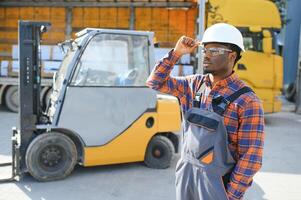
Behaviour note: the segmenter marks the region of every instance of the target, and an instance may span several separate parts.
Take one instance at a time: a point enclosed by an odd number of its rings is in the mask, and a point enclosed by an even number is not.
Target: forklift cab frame
[[[61,113],[56,110],[61,110],[67,88],[87,88],[106,88],[113,90],[120,88],[128,90],[138,90],[142,88],[149,90],[145,85],[145,81],[150,73],[150,66],[154,66],[154,54],[152,44],[153,33],[149,32],[122,30],[101,29],[86,29],[76,34],[78,38],[71,42],[65,58],[56,76],[52,94],[50,98],[50,106],[46,111],[51,120],[52,124],[58,125]]]

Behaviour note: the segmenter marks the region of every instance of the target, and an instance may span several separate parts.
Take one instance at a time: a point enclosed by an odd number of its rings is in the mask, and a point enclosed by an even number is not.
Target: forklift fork
[[[0,183],[5,183],[9,182],[18,181],[19,180],[21,175],[20,170],[20,136],[16,128],[14,126],[12,130],[13,131],[12,142],[12,162],[6,163],[0,163],[0,168],[5,167],[11,166],[12,173],[10,178],[0,179]]]

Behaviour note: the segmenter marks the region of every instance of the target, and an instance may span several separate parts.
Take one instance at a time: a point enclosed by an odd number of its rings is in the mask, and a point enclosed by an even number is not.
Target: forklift
[[[145,82],[154,63],[154,54],[153,33],[139,31],[87,28],[77,33],[75,40],[68,40],[58,45],[65,54],[59,70],[54,76],[52,90],[47,107],[43,108],[41,104],[41,58],[40,45],[42,37],[50,28],[52,24],[45,22],[19,21],[19,56],[20,60],[19,91],[20,104],[18,129],[13,127],[12,148],[12,163],[2,163],[1,166],[12,165],[12,177],[0,180],[2,182],[18,180],[28,171],[37,181],[51,181],[65,178],[72,172],[76,163],[85,167],[101,165],[106,165],[135,162],[144,162],[150,168],[164,169],[169,167],[174,154],[178,151],[179,140],[178,136],[181,126],[181,116],[179,104],[176,98],[158,93],[146,87]]]

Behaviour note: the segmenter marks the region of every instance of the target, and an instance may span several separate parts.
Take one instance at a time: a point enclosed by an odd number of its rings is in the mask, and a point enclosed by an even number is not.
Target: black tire
[[[287,88],[284,89],[284,93],[285,97],[288,101],[293,102],[293,103],[296,102],[296,84],[294,83],[290,83],[292,84],[289,84]]]
[[[29,172],[33,177],[39,181],[50,181],[55,180],[62,179],[68,176],[72,172],[74,167],[77,162],[77,152],[76,147],[73,141],[68,137],[60,133],[54,132],[46,133],[37,136],[30,144],[26,152],[26,164]]]
[[[5,94],[5,102],[6,106],[10,111],[14,112],[18,112],[19,108],[19,100],[18,87],[16,86],[10,86],[7,90]]]
[[[145,160],[144,161],[146,165],[147,166],[151,168],[162,169],[168,168],[170,165],[174,155],[175,150],[173,145],[171,141],[166,137],[160,135],[158,136],[153,137],[148,145],[145,156]]]

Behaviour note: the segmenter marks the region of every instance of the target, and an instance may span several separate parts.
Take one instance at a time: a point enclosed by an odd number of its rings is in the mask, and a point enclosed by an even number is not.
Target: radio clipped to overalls
[[[212,100],[212,105],[213,111],[211,111],[200,108],[200,102],[202,93],[197,93],[194,98],[193,107],[186,112],[184,116],[184,128],[182,152],[181,157],[177,164],[176,171],[176,192],[177,200],[228,200],[225,188],[225,186],[229,180],[232,169],[234,168],[235,162],[228,148],[228,137],[226,128],[223,119],[223,115],[229,104],[233,102],[241,95],[248,92],[253,92],[251,88],[247,87],[243,87],[226,98],[219,96]]]

